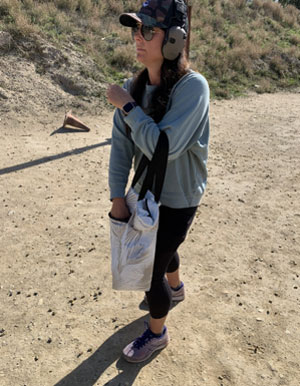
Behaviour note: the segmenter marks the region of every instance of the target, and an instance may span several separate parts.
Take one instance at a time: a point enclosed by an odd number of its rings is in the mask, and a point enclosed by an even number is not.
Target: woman
[[[130,362],[141,362],[149,358],[155,351],[166,347],[169,341],[168,332],[165,323],[172,300],[179,301],[184,299],[184,286],[180,279],[178,247],[183,242],[205,189],[207,173],[206,167],[209,133],[209,89],[205,78],[198,73],[190,70],[184,54],[184,47],[187,31],[187,6],[183,0],[151,0],[145,2],[137,14],[121,14],[120,23],[131,28],[136,47],[137,60],[146,67],[137,77],[126,82],[123,88],[112,84],[107,91],[108,101],[117,107],[114,115],[109,173],[109,182],[112,202],[111,217],[126,221],[130,216],[125,199],[125,190],[133,158],[136,167],[144,153],[151,160],[161,129],[166,132],[169,142],[169,152],[167,170],[161,197],[160,216],[152,281],[150,291],[146,293],[150,314],[150,323],[144,334],[133,341],[123,351],[124,358]]]

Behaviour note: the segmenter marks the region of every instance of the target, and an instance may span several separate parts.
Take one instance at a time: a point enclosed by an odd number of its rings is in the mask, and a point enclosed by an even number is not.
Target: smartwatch
[[[123,106],[122,110],[126,115],[129,114],[130,111],[137,106],[137,103],[135,102],[129,102]]]

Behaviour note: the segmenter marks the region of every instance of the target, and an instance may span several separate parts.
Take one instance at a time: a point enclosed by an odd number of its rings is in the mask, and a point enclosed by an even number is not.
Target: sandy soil
[[[143,330],[143,321],[148,319],[148,313],[141,305],[142,293],[111,291],[109,235],[107,215],[109,207],[107,175],[110,146],[111,112],[98,117],[80,116],[92,129],[89,133],[59,130],[63,119],[63,111],[23,118],[19,115],[14,118],[8,114],[1,116],[0,195],[1,232],[0,237],[0,343],[1,347],[0,386],[88,386],[95,385],[224,386],[281,385],[298,386],[300,377],[300,281],[299,238],[300,216],[300,109],[300,92],[269,95],[253,95],[235,100],[213,102],[211,108],[211,139],[208,189],[186,242],[180,249],[182,260],[182,278],[186,284],[187,298],[171,311],[168,321],[171,344],[146,364],[132,365],[119,358],[123,346]]]

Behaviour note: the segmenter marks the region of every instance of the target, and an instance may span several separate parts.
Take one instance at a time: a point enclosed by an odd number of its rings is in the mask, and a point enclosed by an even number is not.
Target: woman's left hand
[[[120,109],[129,102],[134,102],[134,100],[130,94],[124,89],[117,85],[113,84],[114,85],[109,85],[107,91],[107,97],[108,101],[116,107]]]

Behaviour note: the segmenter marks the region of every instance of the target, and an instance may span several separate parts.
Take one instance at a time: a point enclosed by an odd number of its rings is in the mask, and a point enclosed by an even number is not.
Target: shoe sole
[[[176,291],[172,291],[172,302],[179,302],[184,300],[185,298],[185,293],[183,292],[182,294],[178,295],[177,295]]]

